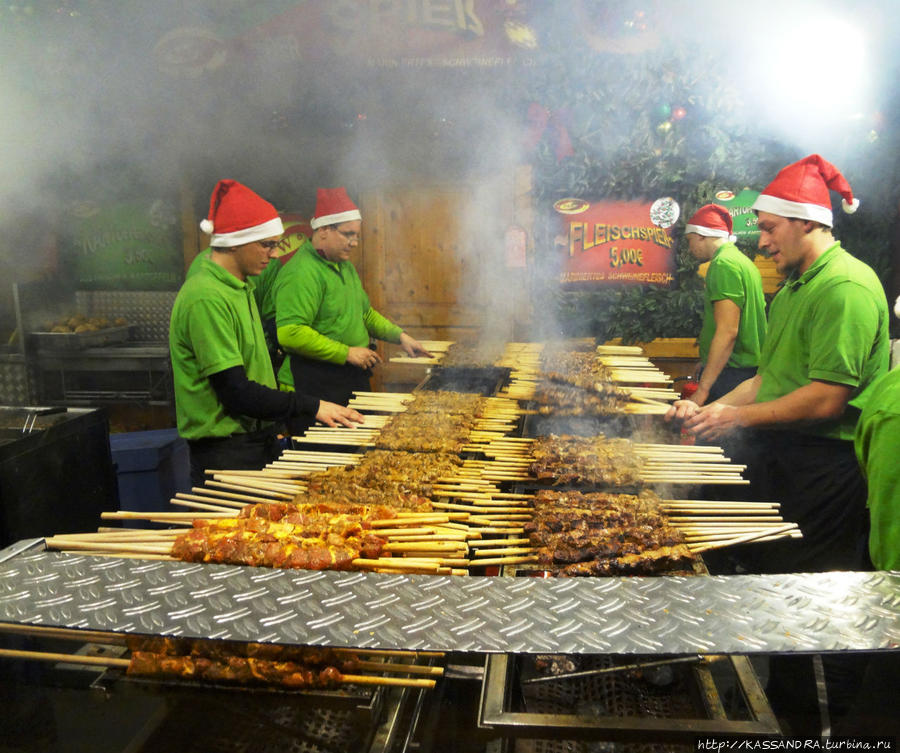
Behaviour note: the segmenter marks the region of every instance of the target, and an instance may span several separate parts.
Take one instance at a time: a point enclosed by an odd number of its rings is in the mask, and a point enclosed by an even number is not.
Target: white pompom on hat
[[[200,222],[200,229],[210,235],[210,246],[215,247],[234,247],[283,234],[283,224],[274,206],[251,190],[237,181],[225,179],[218,182],[211,195],[208,217]]]
[[[309,224],[313,230],[326,226],[362,219],[360,211],[348,195],[344,187],[328,189],[318,188],[315,213]]]
[[[771,213],[783,217],[809,220],[833,227],[832,205],[829,190],[833,190],[842,195],[842,208],[847,213],[854,213],[859,205],[859,200],[854,198],[849,183],[835,166],[817,154],[812,154],[782,169],[755,201],[751,209]]]
[[[732,233],[733,222],[730,214],[726,208],[720,205],[712,204],[706,204],[698,209],[686,224],[685,233],[695,233],[702,236],[711,237],[722,237],[733,243],[737,239]]]

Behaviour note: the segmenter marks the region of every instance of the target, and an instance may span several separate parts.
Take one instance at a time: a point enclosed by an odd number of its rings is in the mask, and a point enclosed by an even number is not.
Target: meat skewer
[[[51,652],[43,652],[0,649],[0,657],[18,659],[121,668],[130,676],[155,677],[196,680],[204,682],[249,685],[274,685],[291,689],[332,689],[346,684],[367,685],[385,685],[416,688],[434,688],[435,679],[421,678],[396,678],[342,673],[336,666],[314,668],[295,662],[281,662],[245,657],[232,657],[226,661],[190,656],[172,656],[139,651],[133,652],[130,659],[123,659]]]

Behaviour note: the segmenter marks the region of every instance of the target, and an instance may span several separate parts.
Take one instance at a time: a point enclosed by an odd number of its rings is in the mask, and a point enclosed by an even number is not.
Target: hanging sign
[[[738,239],[755,243],[758,239],[759,235],[757,215],[751,209],[760,192],[745,188],[736,195],[732,192],[727,190],[718,191],[715,195],[714,203],[725,207],[731,216],[733,224],[733,233]]]
[[[181,282],[181,243],[178,232],[178,217],[173,204],[160,200],[149,199],[111,204],[80,203],[71,207],[69,218],[69,236],[65,245],[73,276],[79,288],[89,290],[176,290]]]
[[[562,283],[599,286],[614,284],[646,284],[669,286],[674,281],[675,261],[675,240],[670,230],[680,215],[679,203],[669,197],[663,197],[651,202],[637,201],[591,201],[575,198],[561,199],[554,204],[554,218],[559,227],[555,243],[563,248],[563,266],[560,278]]]

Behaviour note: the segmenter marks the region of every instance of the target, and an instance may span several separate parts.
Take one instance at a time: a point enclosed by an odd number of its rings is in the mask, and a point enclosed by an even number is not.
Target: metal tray
[[[29,336],[31,343],[38,351],[45,352],[74,351],[126,342],[134,337],[137,332],[137,325],[122,325],[104,328],[96,331],[76,333],[32,332]]]

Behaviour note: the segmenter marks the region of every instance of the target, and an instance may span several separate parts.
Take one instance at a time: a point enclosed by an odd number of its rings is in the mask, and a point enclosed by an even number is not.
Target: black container
[[[501,367],[473,368],[469,367],[435,367],[421,385],[421,389],[431,391],[443,390],[464,393],[470,393],[493,397],[509,378],[512,369]]]
[[[58,409],[41,414],[40,410],[29,412],[28,408],[0,411],[4,426],[0,440],[0,549],[22,539],[95,530],[101,524],[100,512],[118,510],[118,492],[109,443],[109,422],[105,411],[93,409]]]
[[[638,431],[640,422],[636,421],[634,416],[619,414],[604,416],[566,416],[534,413],[526,416],[524,427],[525,436],[533,437],[551,435],[571,435],[589,437],[601,435],[608,437],[631,437]],[[538,410],[541,406],[530,403],[527,407],[531,410]]]

